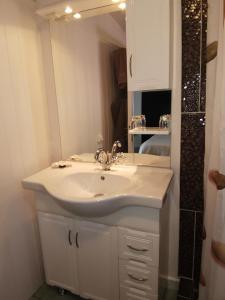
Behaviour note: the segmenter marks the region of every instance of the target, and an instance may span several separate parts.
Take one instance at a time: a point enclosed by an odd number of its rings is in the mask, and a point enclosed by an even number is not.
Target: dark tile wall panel
[[[195,213],[190,211],[181,210],[180,213],[180,237],[179,258],[179,276],[182,277],[187,277],[192,278],[193,272],[194,271],[193,266],[194,252],[194,248],[195,238],[194,240],[195,232],[194,228],[195,222]]]
[[[198,290],[200,277],[201,267],[202,250],[203,238],[203,213],[197,212],[196,211],[195,228],[195,244],[194,255],[195,259],[194,270],[194,287],[197,291]]]
[[[180,296],[187,298],[192,299],[194,294],[194,289],[193,280],[192,280],[185,278],[181,278],[183,277],[180,278],[180,282],[179,293],[178,291],[179,296]]]
[[[205,127],[205,115],[197,113],[198,114],[186,114],[182,116],[181,144],[181,168],[180,185],[181,197],[180,208],[185,209],[203,211],[203,182],[204,160]]]
[[[207,13],[208,5],[207,0],[182,0],[182,98],[182,113],[181,144],[181,162],[180,185],[180,235],[179,258],[179,275],[181,279],[178,298],[194,299],[198,299],[198,289],[201,266],[202,236],[204,205],[204,193],[203,189],[204,175],[205,133],[205,116],[206,94],[206,54],[207,32]]]
[[[199,296],[199,290],[194,290],[193,300],[198,300]]]

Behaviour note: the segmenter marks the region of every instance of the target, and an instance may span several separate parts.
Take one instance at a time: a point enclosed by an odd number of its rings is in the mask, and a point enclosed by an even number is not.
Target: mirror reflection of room
[[[50,29],[55,80],[62,151],[62,158],[66,159],[74,155],[81,155],[88,160],[93,159],[95,151],[100,148],[110,152],[115,141],[120,141],[122,146],[119,150],[126,154],[127,161],[134,160],[134,156],[127,155],[134,153],[139,162],[139,155],[148,164],[170,166],[170,130],[171,96],[170,90],[160,90],[154,89],[137,92],[128,92],[128,76],[135,72],[135,65],[132,57],[127,55],[126,10],[121,10],[95,15],[90,14],[86,17],[76,18],[67,22],[60,20],[54,20],[50,22]],[[131,128],[132,120],[140,117],[144,122],[141,127],[137,124]]]
[[[126,64],[126,49],[125,12],[121,11],[66,23],[67,22],[51,22],[51,38],[53,46],[53,55],[54,69],[56,80],[56,89],[59,112],[59,117],[62,148],[62,155],[64,159],[75,153],[77,154],[86,153],[94,153],[98,147],[102,146],[107,149],[111,148],[114,140],[120,139],[123,145],[123,151],[127,153],[127,87]]]
[[[171,108],[171,90],[166,90],[162,91],[134,92],[134,102],[133,107],[134,115],[144,116],[145,122],[145,127],[143,128],[134,128],[133,133],[137,129],[139,129],[139,131],[143,131],[141,135],[139,134],[133,134],[132,147],[131,151],[134,151],[135,153],[155,155],[160,156],[170,156],[170,142]],[[157,134],[149,134],[149,132],[152,133],[158,129]],[[132,133],[132,130],[128,131]]]

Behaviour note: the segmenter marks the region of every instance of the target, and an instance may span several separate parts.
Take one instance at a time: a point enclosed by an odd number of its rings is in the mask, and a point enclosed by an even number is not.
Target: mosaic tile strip
[[[206,53],[207,45],[207,30],[208,10],[208,4],[207,0],[202,0],[202,40],[201,59],[201,79],[200,98],[200,111],[205,111],[206,99],[206,59],[207,51]]]
[[[205,141],[205,119],[206,89],[206,56],[207,34],[207,17],[208,5],[207,0],[182,0],[182,65],[182,119],[181,142],[181,166],[180,189],[180,208],[181,206],[180,216],[179,275],[181,279],[178,299],[197,299],[198,295],[198,287],[201,265],[202,235],[204,203],[203,184]]]
[[[200,0],[182,0],[182,61],[182,112],[188,112],[199,111],[199,103],[200,97],[199,93],[200,89],[201,73],[201,41],[202,19],[202,6]]]

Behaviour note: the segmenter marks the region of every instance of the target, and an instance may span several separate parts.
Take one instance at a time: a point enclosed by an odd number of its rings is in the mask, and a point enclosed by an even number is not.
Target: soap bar
[[[55,162],[50,166],[53,168],[62,168],[71,167],[72,166],[71,163],[70,163],[66,161],[58,161],[60,162]]]

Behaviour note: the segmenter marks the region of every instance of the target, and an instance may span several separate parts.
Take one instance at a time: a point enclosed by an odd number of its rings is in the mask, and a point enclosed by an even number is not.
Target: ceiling
[[[123,30],[125,33],[126,29],[126,15],[125,11],[119,11],[111,13],[111,15],[114,19],[120,26]]]

